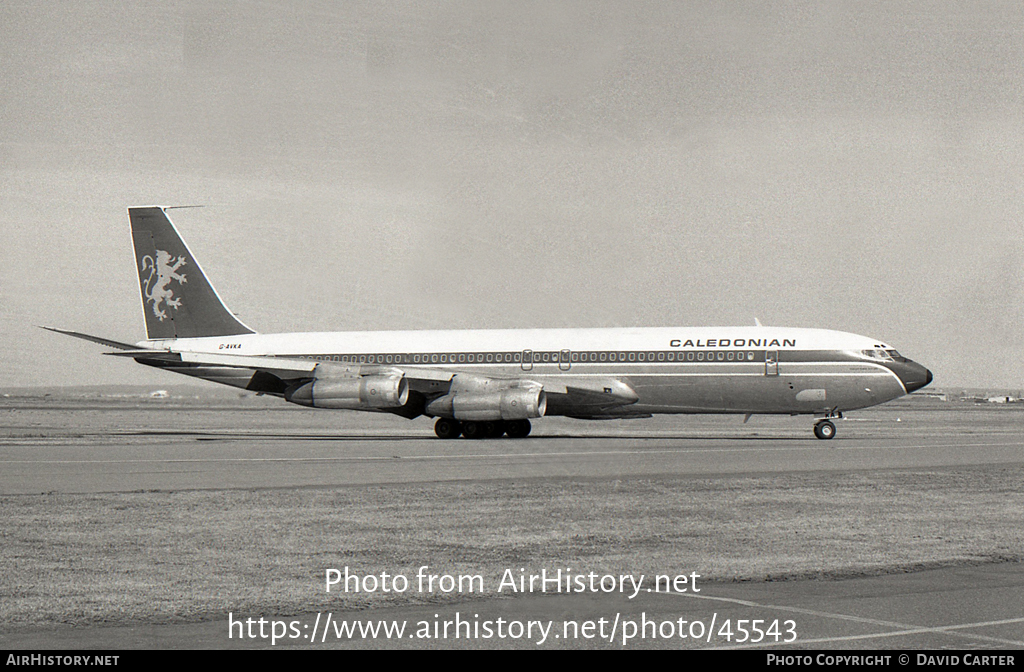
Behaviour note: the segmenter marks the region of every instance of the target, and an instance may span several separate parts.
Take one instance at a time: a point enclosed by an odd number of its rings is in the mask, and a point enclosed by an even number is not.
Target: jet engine
[[[510,388],[484,393],[458,392],[435,399],[427,404],[425,410],[428,415],[453,418],[460,420],[473,421],[516,420],[541,417],[545,414],[547,401],[544,391],[538,386],[528,388]]]
[[[401,376],[362,376],[364,377],[316,379],[284,394],[286,399],[290,402],[305,406],[327,409],[347,409],[358,410],[395,408],[405,405],[409,396],[408,380]]]

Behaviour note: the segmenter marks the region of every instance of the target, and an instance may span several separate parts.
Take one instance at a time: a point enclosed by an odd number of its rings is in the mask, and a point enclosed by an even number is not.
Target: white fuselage
[[[527,378],[541,383],[600,389],[606,380],[622,381],[637,394],[636,403],[614,409],[581,411],[555,396],[549,397],[547,414],[587,417],[611,417],[657,413],[829,413],[879,404],[908,393],[900,367],[924,368],[907,360],[897,361],[884,353],[893,351],[879,340],[836,330],[759,327],[704,327],[360,332],[257,334],[140,342],[141,347],[198,353],[303,359],[365,367],[391,367],[410,371],[431,369],[499,378]],[[210,369],[208,376],[197,370],[193,375],[245,387],[246,375]]]

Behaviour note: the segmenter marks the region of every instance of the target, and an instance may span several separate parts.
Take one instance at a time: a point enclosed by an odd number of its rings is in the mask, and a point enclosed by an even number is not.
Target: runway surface
[[[458,480],[549,478],[675,477],[804,471],[963,467],[1024,462],[1024,406],[993,409],[957,404],[955,409],[918,401],[867,410],[837,422],[838,436],[829,442],[814,439],[808,417],[755,417],[746,425],[736,416],[678,416],[643,420],[588,422],[549,417],[535,422],[534,434],[523,440],[441,440],[434,437],[429,419],[408,421],[390,416],[295,409],[265,399],[209,411],[200,405],[100,403],[88,401],[23,404],[4,408],[5,427],[0,438],[0,494],[127,492],[155,490],[318,487]]]
[[[1024,465],[1024,407],[908,401],[853,414],[837,424],[839,436],[830,442],[813,439],[810,418],[755,418],[745,425],[736,417],[680,417],[594,423],[553,418],[536,421],[534,435],[524,440],[442,441],[433,436],[430,421],[290,408],[270,400],[239,400],[209,408],[202,402],[89,399],[17,399],[0,406],[0,495],[281,488],[320,488],[455,481],[543,479],[724,478],[747,474],[897,470],[988,470]],[[635,599],[589,595],[528,597],[335,613],[334,619],[445,620],[473,612],[483,618],[574,620],[607,618],[703,621],[731,619],[794,621],[797,641],[758,641],[757,648],[874,649],[1024,649],[1024,567],[1018,561],[850,579],[709,584],[701,595],[640,595]],[[2,629],[0,644],[8,648],[221,648],[270,646],[269,640],[228,638],[228,619],[216,617],[205,623]],[[318,646],[354,648],[537,648],[537,637],[479,640],[330,637]],[[544,641],[543,647],[602,648],[727,648],[752,644],[717,635],[707,638],[662,638],[630,642],[581,637]],[[276,648],[310,646],[307,636],[277,642]],[[301,620],[307,629],[320,613],[287,617]]]

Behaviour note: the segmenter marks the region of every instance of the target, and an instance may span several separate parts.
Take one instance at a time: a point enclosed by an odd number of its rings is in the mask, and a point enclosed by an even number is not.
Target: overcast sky
[[[260,332],[321,330],[740,325],[763,324],[847,330],[884,340],[934,371],[937,386],[1024,387],[1024,7],[1021,2],[420,2],[48,2],[4,0],[0,16],[0,387],[92,383],[178,383],[186,380],[105,356],[102,347],[39,330],[36,325],[56,326],[134,342],[145,335],[126,212],[127,206],[205,204],[203,209],[172,211],[172,218],[231,309]]]

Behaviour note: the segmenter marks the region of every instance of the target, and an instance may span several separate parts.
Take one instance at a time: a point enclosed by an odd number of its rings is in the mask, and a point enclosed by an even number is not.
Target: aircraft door
[[[778,350],[771,350],[766,352],[765,367],[765,376],[779,376],[778,367]]]
[[[532,350],[523,350],[521,358],[521,366],[522,370],[527,371],[531,371],[533,364],[533,354]]]
[[[560,351],[559,362],[559,370],[566,371],[570,370],[571,364],[570,358],[571,352],[569,349],[564,349]]]

